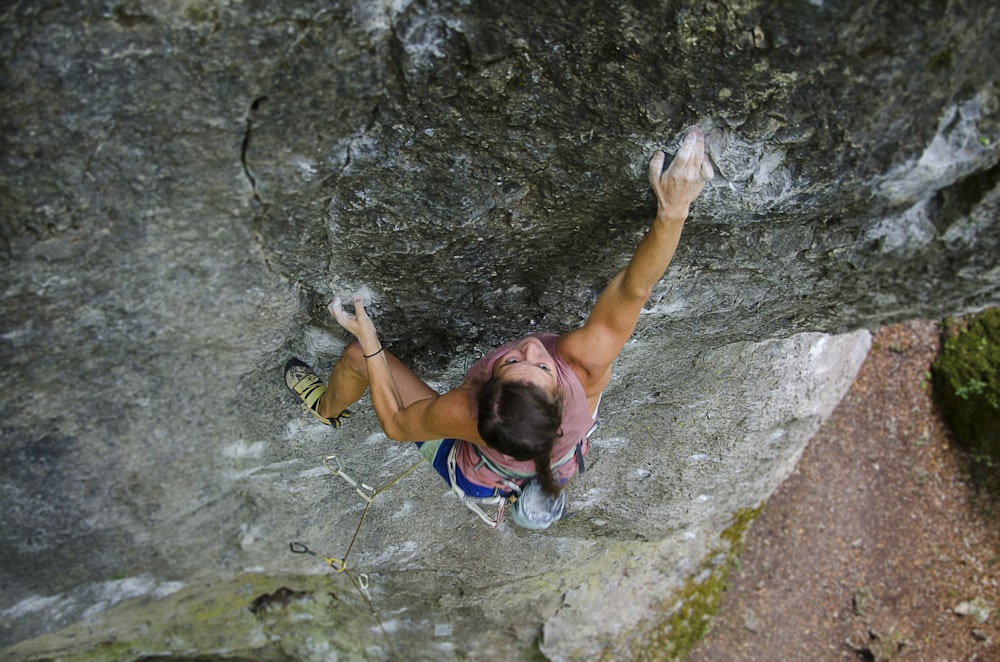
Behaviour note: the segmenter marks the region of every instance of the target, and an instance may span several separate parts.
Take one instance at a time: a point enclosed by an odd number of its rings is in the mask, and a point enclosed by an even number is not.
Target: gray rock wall
[[[0,385],[0,500],[0,642],[16,656],[106,650],[111,657],[215,654],[323,659],[331,654],[383,657],[405,649],[410,657],[617,654],[669,641],[678,596],[723,564],[738,514],[759,505],[790,470],[806,442],[846,390],[867,348],[867,333],[845,333],[885,321],[958,312],[998,302],[998,204],[997,9],[989,2],[590,3],[366,2],[249,3],[128,1],[93,3],[17,2],[0,8]],[[296,539],[329,556],[345,553],[362,504],[320,461],[335,452],[355,475],[379,485],[416,461],[415,450],[385,441],[366,403],[343,431],[329,431],[299,413],[280,381],[280,366],[293,353],[327,369],[345,340],[323,308],[330,294],[367,289],[385,342],[441,389],[456,385],[469,361],[494,344],[533,330],[565,331],[581,323],[602,286],[627,259],[655,209],[645,178],[646,160],[692,122],[703,126],[718,177],[697,201],[673,266],[657,289],[606,393],[589,472],[571,486],[568,518],[546,533],[481,528],[424,466],[376,499],[350,556],[351,575],[368,573],[370,605],[344,574],[287,548]],[[253,615],[249,603],[283,585],[310,595]]]

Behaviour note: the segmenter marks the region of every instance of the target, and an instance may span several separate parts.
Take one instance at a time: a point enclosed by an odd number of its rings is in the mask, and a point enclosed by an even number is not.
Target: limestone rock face
[[[471,2],[459,0],[228,3],[221,0],[120,1],[96,3],[14,2],[0,8],[0,368],[0,642],[14,658],[92,653],[113,658],[203,654],[264,659],[511,657],[563,659],[678,649],[692,624],[682,621],[699,587],[713,586],[748,516],[789,473],[805,444],[850,384],[870,342],[865,327],[888,321],[961,312],[1000,302],[997,48],[1000,32],[996,3],[828,2]],[[644,173],[655,148],[672,151],[684,127],[702,126],[717,176],[694,205],[674,265],[656,289],[605,395],[588,470],[569,487],[568,517],[547,532],[484,528],[424,465],[372,500],[364,526],[354,535],[365,501],[321,463],[334,453],[348,475],[379,488],[417,461],[416,449],[386,441],[366,401],[344,429],[332,432],[300,412],[279,378],[284,360],[295,354],[326,371],[347,340],[324,311],[330,295],[366,291],[385,343],[437,388],[453,388],[480,352],[530,331],[564,332],[582,323],[602,286],[624,265],[656,209]],[[291,541],[303,542],[320,557],[291,554]]]

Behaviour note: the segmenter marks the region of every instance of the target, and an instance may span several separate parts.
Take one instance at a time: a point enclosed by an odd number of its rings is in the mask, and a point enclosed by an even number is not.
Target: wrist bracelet
[[[384,346],[380,346],[379,350],[369,355],[364,355],[365,360],[372,358],[376,356],[384,350]]]

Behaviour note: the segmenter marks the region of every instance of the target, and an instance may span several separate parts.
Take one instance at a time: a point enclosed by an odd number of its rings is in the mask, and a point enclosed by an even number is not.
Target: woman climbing
[[[305,363],[293,358],[285,365],[285,382],[321,422],[339,427],[347,409],[370,388],[373,406],[386,435],[392,440],[422,442],[421,451],[460,496],[488,499],[515,493],[529,508],[526,525],[542,528],[562,514],[561,486],[581,468],[603,388],[609,383],[612,363],[632,333],[644,304],[674,255],[690,205],[714,174],[705,152],[704,135],[698,127],[690,127],[669,167],[664,172],[665,153],[657,150],[649,163],[649,179],[659,204],[656,216],[627,266],[605,287],[584,326],[562,335],[531,335],[493,350],[471,367],[460,387],[439,395],[383,346],[358,294],[354,298],[355,315],[345,311],[339,296],[328,307],[337,322],[355,337],[333,368],[326,387]],[[540,500],[530,494],[541,495],[541,508],[529,511]]]

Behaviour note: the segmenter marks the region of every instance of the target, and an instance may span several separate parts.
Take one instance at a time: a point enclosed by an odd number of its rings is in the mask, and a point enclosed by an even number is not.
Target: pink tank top
[[[539,334],[530,336],[539,339],[555,360],[557,383],[562,392],[563,401],[562,434],[556,441],[550,458],[553,465],[572,454],[578,444],[584,456],[589,449],[586,437],[593,426],[594,420],[590,413],[584,388],[570,366],[559,356],[556,347],[559,336],[555,334]],[[490,488],[497,487],[504,488],[504,478],[490,469],[484,458],[490,463],[514,473],[527,475],[534,474],[534,461],[520,461],[488,447],[479,447],[459,439],[456,451],[456,463],[466,478],[472,483]],[[470,401],[474,417],[478,409],[477,397],[481,386],[491,377],[495,361],[519,341],[514,341],[491,351],[471,366],[466,377],[471,384]],[[555,470],[560,480],[565,481],[577,473],[578,465],[574,459],[570,459]]]

